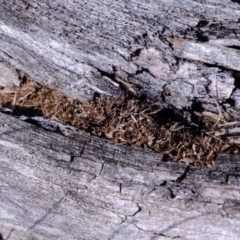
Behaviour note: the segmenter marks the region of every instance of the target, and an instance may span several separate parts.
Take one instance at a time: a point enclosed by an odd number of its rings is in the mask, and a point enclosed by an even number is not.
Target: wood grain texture
[[[239,48],[240,26],[239,28],[240,10],[239,3],[229,0],[222,1],[218,0],[194,1],[186,0],[179,2],[175,1],[155,0],[127,1],[121,0],[116,2],[111,0],[97,1],[65,1],[60,0],[51,2],[45,0],[40,2],[32,0],[9,1],[3,0],[0,9],[0,60],[9,63],[19,70],[28,74],[37,82],[61,92],[68,96],[85,100],[90,99],[97,93],[101,95],[115,96],[127,89],[138,96],[144,95],[161,103],[163,100],[170,106],[185,111],[193,111],[196,104],[204,110],[218,113],[212,91],[225,106],[227,113],[235,119],[239,119],[239,115],[232,109],[239,110],[238,90],[240,57]],[[161,98],[166,90],[171,94],[165,99]]]
[[[219,156],[213,168],[197,168],[171,162],[163,162],[161,154],[113,143],[88,134],[57,122],[38,119],[38,126],[27,123],[1,113],[0,118],[1,133],[0,138],[0,229],[3,239],[131,239],[172,239],[177,237],[181,239],[238,239],[240,235],[240,190],[238,169],[240,157],[236,156]],[[52,131],[58,128],[58,133]]]
[[[219,156],[213,168],[197,168],[171,162],[164,162],[161,155],[150,151],[125,146],[92,136],[84,132],[53,121],[39,120],[37,126],[0,113],[0,239],[8,240],[31,239],[173,239],[240,239],[240,197],[239,156]],[[66,0],[49,1],[23,0],[2,0],[0,6],[0,65],[7,69],[9,76],[13,76],[12,82],[17,84],[16,75],[28,74],[33,80],[73,98],[89,100],[97,93],[101,95],[116,96],[127,90],[139,96],[143,96],[186,112],[193,111],[196,105],[204,111],[218,113],[216,98],[222,103],[228,114],[239,121],[240,98],[239,87],[240,74],[239,69],[240,6],[238,2],[229,0],[184,0],[180,1],[166,0],[113,1],[109,0],[76,1]],[[170,93],[163,97],[165,92]]]

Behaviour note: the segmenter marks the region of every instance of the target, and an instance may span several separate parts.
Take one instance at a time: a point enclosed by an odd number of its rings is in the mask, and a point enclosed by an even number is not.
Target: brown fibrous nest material
[[[54,91],[36,84],[26,77],[19,88],[5,89],[0,90],[0,103],[3,107],[12,109],[12,115],[23,115],[32,117],[37,116],[43,116],[47,118],[53,118],[85,130],[95,135],[113,140],[113,141],[144,148],[150,148],[157,152],[163,153],[166,160],[180,161],[189,164],[205,166],[211,166],[217,155],[222,152],[237,153],[238,149],[223,139],[216,137],[212,131],[212,127],[215,123],[213,120],[199,117],[198,121],[204,128],[195,128],[188,125],[176,116],[172,110],[160,108],[159,104],[124,95],[115,98],[109,99],[102,97],[96,100],[86,102],[82,102],[68,98]]]

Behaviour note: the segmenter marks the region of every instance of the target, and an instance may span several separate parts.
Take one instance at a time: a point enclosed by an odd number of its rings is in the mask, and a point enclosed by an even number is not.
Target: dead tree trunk
[[[18,75],[27,74],[38,83],[59,91],[69,97],[84,100],[92,99],[95,94],[117,96],[123,91],[128,91],[137,96],[145,96],[165,106],[177,108],[188,120],[194,110],[219,114],[224,114],[235,120],[239,120],[240,102],[239,82],[240,78],[240,8],[239,1],[201,0],[166,1],[162,0],[120,1],[85,1],[57,0],[59,1],[1,0],[0,11],[0,85],[18,84]],[[1,171],[0,194],[0,239],[174,239],[240,239],[240,196],[239,157],[225,155],[219,156],[213,169],[199,168],[162,161],[162,155],[146,150],[128,147],[95,137],[81,131],[50,121],[41,121],[38,127],[1,113],[0,118],[1,133],[0,138]],[[61,134],[52,132],[56,128]]]

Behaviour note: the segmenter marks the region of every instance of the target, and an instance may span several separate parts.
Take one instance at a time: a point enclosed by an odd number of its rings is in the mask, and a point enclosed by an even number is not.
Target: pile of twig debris
[[[165,154],[166,159],[184,162],[188,164],[207,166],[211,166],[216,156],[222,152],[237,153],[239,149],[226,140],[224,132],[215,130],[216,121],[210,118],[196,115],[197,123],[194,127],[187,124],[170,109],[161,109],[159,104],[127,96],[123,96],[113,99],[101,98],[87,102],[82,102],[70,99],[54,91],[38,85],[26,78],[19,88],[5,89],[0,90],[0,103],[3,107],[12,109],[12,115],[21,115],[33,117],[38,116],[43,116],[47,118],[53,118],[83,129],[97,136],[103,137],[127,144],[146,148],[150,148],[158,152]]]

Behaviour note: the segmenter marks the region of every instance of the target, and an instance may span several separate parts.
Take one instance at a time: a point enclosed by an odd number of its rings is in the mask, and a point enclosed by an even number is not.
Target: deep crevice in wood
[[[155,151],[163,153],[163,161],[173,160],[196,165],[211,165],[218,154],[222,152],[236,153],[239,149],[235,146],[230,144],[224,139],[226,134],[222,134],[223,140],[215,136],[215,132],[212,128],[215,124],[213,120],[201,117],[203,110],[200,103],[194,102],[189,113],[188,122],[184,117],[182,112],[173,108],[172,109],[164,108],[160,105],[146,100],[142,96],[139,98],[129,95],[120,96],[120,98],[109,99],[107,98],[99,98],[86,103],[82,103],[76,100],[71,100],[54,91],[35,84],[29,80],[29,77],[24,76],[20,88],[6,89],[2,89],[1,105],[5,108],[10,107],[13,115],[25,116],[27,122],[37,124],[33,117],[43,116],[47,118],[54,118],[74,126],[78,127],[95,135],[107,138],[130,145],[147,148],[151,148]],[[82,155],[85,145],[83,147],[80,155]],[[167,91],[163,95],[168,96]],[[71,161],[74,161],[74,157],[71,157]],[[198,115],[193,113],[198,111]],[[113,77],[109,75],[106,77]],[[61,132],[56,129],[55,131]]]

